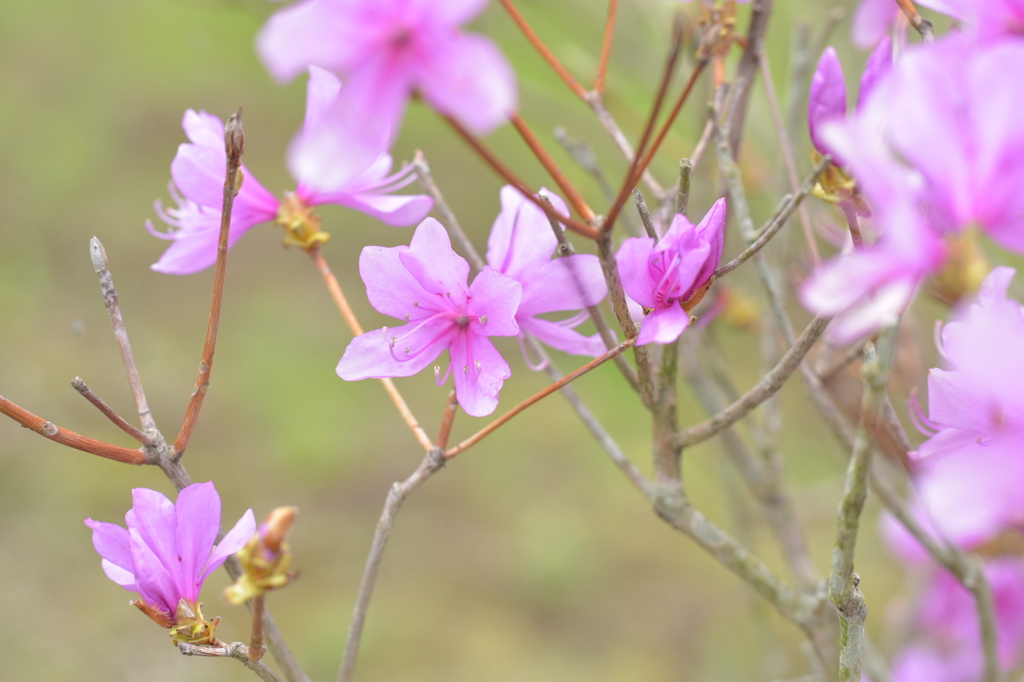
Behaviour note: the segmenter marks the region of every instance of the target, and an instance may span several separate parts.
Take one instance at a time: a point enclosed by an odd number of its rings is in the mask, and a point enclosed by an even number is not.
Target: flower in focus
[[[125,517],[127,527],[86,519],[85,524],[93,530],[93,545],[102,557],[102,567],[109,578],[129,591],[138,592],[140,599],[131,602],[164,628],[170,628],[176,640],[196,642],[211,641],[218,618],[207,624],[200,612],[198,598],[204,580],[250,539],[255,530],[255,518],[249,509],[217,545],[213,544],[220,529],[221,502],[213,482],[189,485],[180,491],[176,505],[159,492],[143,488],[132,489],[133,505]]]
[[[511,186],[504,186],[500,194],[502,209],[495,221],[488,241],[487,262],[494,269],[522,284],[522,296],[515,318],[522,332],[529,333],[545,343],[565,352],[579,355],[598,356],[606,350],[600,335],[585,337],[572,329],[587,319],[584,312],[565,321],[556,322],[540,318],[541,314],[560,311],[579,311],[599,303],[607,293],[607,287],[598,258],[593,255],[572,255],[551,259],[559,244],[549,220],[543,211]],[[548,194],[554,209],[563,214],[568,214],[568,210],[561,198]]]
[[[664,344],[675,342],[691,322],[689,310],[698,303],[713,280],[713,275],[720,261],[723,247],[726,216],[726,200],[720,199],[712,207],[701,222],[695,226],[682,214],[677,214],[668,231],[657,242],[651,237],[626,239],[615,256],[625,292],[647,310],[636,345],[642,345],[653,342]]]
[[[380,312],[405,321],[405,325],[366,332],[352,340],[337,367],[337,373],[345,380],[412,376],[434,361],[445,350],[449,351],[450,366],[443,376],[435,365],[435,375],[438,385],[442,385],[450,374],[454,374],[456,396],[463,409],[472,416],[485,416],[495,411],[502,382],[511,375],[511,369],[487,337],[519,335],[520,330],[515,319],[523,288],[520,283],[487,265],[468,287],[469,263],[453,251],[444,226],[428,217],[417,228],[410,245],[391,248],[368,246],[361,253],[359,267],[371,305]]]
[[[486,133],[501,124],[515,107],[515,82],[513,72],[502,54],[489,38],[461,31],[459,27],[480,12],[488,0],[303,0],[273,15],[258,35],[258,50],[270,73],[280,81],[290,80],[312,64],[343,74],[352,117],[363,131],[378,126],[397,130],[409,97],[416,91],[435,109],[454,118],[477,133]]]
[[[432,209],[432,199],[421,195],[401,196],[389,194],[410,184],[416,178],[410,165],[392,174],[388,135],[372,136],[357,134],[342,117],[339,104],[340,84],[335,76],[316,67],[310,69],[305,124],[289,148],[289,168],[298,181],[297,189],[279,201],[259,183],[243,164],[241,171],[244,178],[234,202],[229,235],[229,248],[246,232],[259,223],[275,221],[287,230],[286,243],[308,248],[329,236],[319,230],[319,220],[311,208],[323,204],[336,204],[353,208],[393,226],[409,225],[421,220]],[[147,222],[150,233],[173,242],[152,269],[171,274],[191,274],[216,263],[226,161],[222,121],[209,113],[187,110],[182,125],[190,141],[181,145],[171,167],[173,182],[170,192],[179,206],[165,210],[158,200],[155,211],[172,229],[167,233],[159,233]]]

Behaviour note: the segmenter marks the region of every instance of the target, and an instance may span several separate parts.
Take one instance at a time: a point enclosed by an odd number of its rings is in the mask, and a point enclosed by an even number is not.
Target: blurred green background
[[[253,50],[254,33],[279,5],[255,0],[51,0],[5,4],[0,32],[0,393],[54,423],[113,443],[132,444],[67,385],[77,374],[125,416],[134,411],[86,249],[95,234],[106,247],[151,407],[163,432],[173,439],[193,383],[205,328],[212,272],[178,278],[149,271],[165,246],[142,227],[166,189],[185,108],[204,109],[222,116],[245,106],[246,164],[272,192],[294,187],[282,164],[286,143],[302,121],[305,83],[277,86],[264,71]],[[459,458],[409,499],[394,531],[371,610],[357,675],[358,680],[499,681],[751,680],[795,676],[805,671],[797,632],[685,538],[669,529],[624,481],[559,397],[552,397]],[[369,542],[388,487],[414,470],[422,454],[375,382],[343,383],[333,370],[350,336],[303,252],[282,249],[280,231],[270,225],[254,229],[231,253],[222,325],[210,392],[185,462],[194,481],[214,480],[224,499],[224,523],[231,524],[249,506],[261,517],[275,505],[298,504],[302,514],[292,542],[301,579],[268,600],[295,652],[315,680],[334,679]],[[62,448],[4,420],[0,434],[0,680],[254,680],[235,661],[186,659],[172,649],[165,634],[127,604],[130,595],[104,577],[83,518],[121,522],[134,486],[174,492],[159,469],[125,466]],[[495,37],[518,71],[522,113],[600,212],[606,205],[596,186],[553,142],[556,124],[591,143],[616,184],[626,166],[583,104],[571,98],[495,3],[471,27]],[[821,570],[828,562],[844,458],[814,417],[798,379],[784,390],[786,467]],[[499,180],[424,106],[412,105],[394,155],[400,160],[423,148],[442,190],[481,250],[497,210]],[[661,69],[674,1],[623,0],[608,83],[608,106],[635,140]],[[684,477],[692,498],[710,517],[741,537],[788,579],[771,537],[744,495],[713,442],[686,452]],[[606,4],[592,0],[521,0],[521,10],[583,84],[595,71]],[[367,329],[385,323],[366,303],[355,266],[362,245],[407,243],[411,232],[381,226],[350,210],[324,208],[324,226],[335,235],[325,250]],[[577,388],[638,466],[649,469],[649,421],[611,365],[580,380]],[[754,92],[743,159],[756,222],[762,222],[787,188],[761,87]],[[885,605],[904,579],[876,539],[876,507],[870,505],[857,564],[872,612],[868,628],[884,642]],[[830,3],[778,0],[770,30],[771,67],[785,98],[793,30],[799,20],[820,29]],[[653,167],[665,185],[696,142],[707,88],[701,88]],[[723,327],[719,336],[740,389],[757,380],[759,339],[750,333]],[[397,382],[430,433],[436,433],[446,393],[428,373]],[[249,614],[220,600],[227,576],[219,571],[203,591],[207,614],[225,617],[218,634],[226,640],[247,638]],[[515,372],[503,390],[500,411],[545,386],[546,378],[525,368],[514,341],[499,344]],[[551,184],[508,126],[488,141],[531,185]],[[691,215],[701,216],[719,190],[709,158],[696,175]],[[866,57],[850,50],[847,20],[832,35],[852,72]],[[487,422],[458,415],[453,439],[464,437]],[[729,280],[757,298],[752,274],[741,270]],[[682,422],[704,418],[683,389]],[[800,269],[800,257],[779,242],[773,255]],[[802,174],[810,169],[803,132],[796,155]],[[566,371],[580,360],[557,356]],[[815,203],[816,219],[830,213]]]

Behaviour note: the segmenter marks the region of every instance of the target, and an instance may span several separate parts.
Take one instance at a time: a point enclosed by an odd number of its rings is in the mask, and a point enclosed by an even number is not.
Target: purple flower
[[[290,233],[286,242],[307,247],[328,237],[318,230],[319,222],[311,208],[326,203],[351,207],[393,226],[409,225],[421,220],[433,206],[428,196],[394,196],[389,194],[411,183],[415,178],[410,165],[391,175],[392,159],[386,151],[389,143],[387,134],[372,136],[358,134],[346,124],[339,103],[340,84],[336,77],[324,70],[311,67],[305,124],[289,148],[288,165],[298,182],[297,189],[279,201],[243,166],[244,181],[235,199],[229,235],[229,248],[247,231],[260,223],[276,221]],[[222,120],[208,113],[187,110],[182,125],[191,142],[182,144],[171,166],[173,182],[170,192],[179,206],[165,210],[159,201],[155,204],[158,216],[173,228],[168,234],[158,232],[147,222],[150,232],[173,243],[152,269],[171,274],[189,274],[206,268],[215,263],[226,165]]]
[[[893,682],[973,682],[981,677],[983,666],[983,653],[976,605],[973,597],[954,576],[943,570],[936,570],[929,576],[913,626],[914,637],[910,645],[897,655],[893,668]],[[1003,669],[1012,669],[1021,663],[1024,650],[1024,562],[1015,557],[987,561],[984,572],[993,590],[999,661]]]
[[[709,284],[721,258],[726,218],[726,206],[724,198],[715,203],[701,222],[696,227],[682,214],[677,215],[666,233],[657,242],[652,238],[629,238],[621,245],[616,258],[625,291],[631,298],[649,311],[643,322],[636,345],[643,345],[652,342],[666,344],[675,342],[690,323],[690,314],[683,306],[696,295],[702,295]]]
[[[500,193],[502,209],[494,223],[488,243],[487,262],[493,268],[522,284],[522,296],[515,318],[522,332],[530,333],[545,343],[565,352],[579,355],[598,356],[606,350],[599,335],[585,337],[572,329],[586,319],[585,313],[558,323],[538,316],[550,312],[580,310],[598,304],[608,292],[598,257],[591,255],[574,255],[551,259],[558,243],[547,216],[539,208],[511,186],[505,186]],[[565,215],[569,212],[561,198],[548,194],[554,208]]]
[[[858,48],[867,49],[876,45],[887,33],[902,14],[901,9],[891,0],[861,0],[854,12],[851,29],[853,42]]]
[[[811,138],[814,145],[822,154],[832,154],[836,165],[843,165],[834,152],[821,137],[821,130],[826,123],[843,119],[847,113],[846,86],[841,64],[834,48],[830,46],[823,52],[811,82],[808,103],[808,124]],[[892,59],[892,49],[891,42],[887,37],[883,37],[870,57],[862,75],[857,108],[863,106],[879,81],[891,69]]]
[[[362,130],[377,126],[396,130],[411,94],[418,91],[433,108],[456,119],[475,132],[486,133],[501,124],[515,107],[515,81],[511,68],[494,43],[482,36],[460,32],[459,27],[481,11],[488,0],[303,0],[274,14],[258,36],[258,51],[274,78],[284,81],[293,78],[312,64],[344,74],[346,94],[354,120]]]
[[[468,287],[469,264],[453,251],[446,231],[437,220],[428,217],[417,228],[410,245],[390,248],[371,246],[363,248],[359,264],[371,305],[380,312],[405,321],[402,326],[371,331],[354,338],[347,348],[337,368],[338,375],[345,380],[413,376],[431,363],[445,350],[449,351],[450,365],[443,377],[435,366],[435,376],[439,385],[445,382],[449,373],[453,374],[457,399],[465,411],[472,416],[485,416],[495,411],[502,382],[511,375],[510,368],[488,338],[492,336],[516,336],[520,331],[515,319],[524,287],[519,283],[487,265]]]
[[[921,0],[920,4],[939,11],[967,24],[974,31],[977,38],[984,41],[1003,35],[1024,34],[1024,3],[1020,0]]]
[[[249,509],[218,545],[213,544],[220,529],[221,503],[213,482],[189,485],[180,492],[176,505],[159,492],[143,488],[132,489],[133,505],[125,517],[127,528],[113,524],[86,519],[85,524],[93,530],[93,545],[103,559],[102,567],[109,578],[126,589],[139,593],[144,612],[167,616],[167,628],[177,623],[179,601],[184,600],[195,610],[203,581],[231,555],[244,546],[255,533],[254,513]]]

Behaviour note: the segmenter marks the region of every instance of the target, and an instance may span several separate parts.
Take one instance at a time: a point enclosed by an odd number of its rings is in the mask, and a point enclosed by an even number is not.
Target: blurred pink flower
[[[370,246],[364,248],[358,265],[372,306],[380,312],[405,321],[402,326],[371,331],[353,338],[336,369],[340,377],[348,381],[372,378],[412,376],[425,368],[445,350],[449,351],[450,365],[444,376],[436,366],[435,375],[439,386],[453,373],[458,403],[471,416],[485,416],[495,411],[502,382],[511,375],[511,370],[488,337],[493,336],[516,336],[521,332],[515,320],[523,289],[521,284],[487,265],[468,287],[469,264],[453,251],[444,226],[428,217],[417,228],[410,245],[390,248]]]
[[[585,312],[564,321],[556,322],[541,318],[541,314],[562,311],[580,311],[601,301],[607,295],[607,287],[598,258],[594,255],[580,254],[551,259],[559,244],[547,216],[512,186],[504,186],[500,194],[502,209],[495,221],[488,241],[487,262],[492,267],[522,284],[522,298],[516,313],[516,320],[522,332],[532,334],[544,343],[568,353],[591,356],[601,355],[606,349],[599,335],[586,337],[572,329],[587,319]],[[561,198],[547,193],[556,211],[568,215],[568,210]]]
[[[916,616],[911,644],[897,655],[893,668],[893,682],[974,682],[981,679],[984,664],[976,604],[972,595],[948,571],[935,569],[927,579],[928,583],[920,600],[920,608]],[[985,572],[993,591],[999,660],[1002,670],[1012,669],[1024,662],[1024,562],[1018,557],[989,560],[985,565]]]
[[[435,109],[454,118],[477,133],[485,133],[503,123],[516,106],[515,77],[508,63],[490,38],[461,32],[459,28],[482,10],[488,0],[303,0],[274,14],[258,35],[257,48],[267,68],[277,80],[288,81],[313,64],[345,75],[345,96],[354,126],[366,130],[377,127],[397,130],[407,102],[415,90]]]
[[[125,516],[126,528],[113,524],[86,519],[85,524],[93,530],[93,545],[102,558],[102,567],[109,578],[126,589],[138,593],[144,605],[167,617],[172,626],[175,622],[180,600],[185,600],[194,609],[204,580],[231,555],[243,547],[253,536],[256,525],[252,510],[248,510],[218,544],[214,544],[220,530],[221,502],[213,482],[189,485],[179,493],[176,505],[159,492],[139,487],[132,491],[133,506]]]
[[[649,311],[643,321],[636,345],[643,345],[652,342],[666,344],[675,342],[690,323],[690,314],[682,306],[708,284],[720,261],[723,247],[726,218],[725,199],[719,199],[696,227],[683,215],[677,214],[668,231],[657,242],[652,238],[629,238],[620,246],[616,259],[625,291],[630,297]]]
[[[305,123],[291,144],[288,156],[289,168],[298,181],[297,189],[280,201],[265,189],[243,164],[244,180],[234,202],[229,238],[229,248],[246,232],[259,223],[291,219],[293,211],[328,203],[351,207],[393,226],[410,225],[422,219],[432,208],[432,199],[423,195],[390,195],[416,179],[409,165],[392,174],[387,135],[381,134],[375,138],[357,133],[346,126],[338,106],[340,84],[335,75],[312,66],[310,75]],[[190,274],[211,266],[216,259],[226,162],[222,121],[213,115],[188,109],[181,124],[191,142],[180,145],[171,167],[171,195],[179,206],[165,210],[159,200],[156,204],[157,215],[173,229],[166,233],[157,232],[150,222],[146,227],[156,236],[173,242],[152,269],[171,274]]]

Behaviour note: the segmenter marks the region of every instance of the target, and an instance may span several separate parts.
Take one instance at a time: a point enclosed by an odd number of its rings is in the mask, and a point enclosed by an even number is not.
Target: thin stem
[[[184,454],[198,419],[209,384],[219,325],[226,271],[229,232],[234,199],[240,187],[238,175],[244,148],[244,134],[241,122],[242,111],[240,107],[225,125],[225,147],[227,158],[225,178],[223,188],[223,201],[213,286],[207,332],[203,349],[199,372],[187,407],[185,416],[173,447],[178,459]]]
[[[615,119],[608,110],[600,93],[590,93],[588,100],[599,122],[619,149],[624,158],[631,161],[635,156],[635,151]],[[649,171],[645,170],[641,176],[644,182],[655,196],[662,197],[665,191]]]
[[[690,195],[693,163],[689,158],[680,159],[678,187],[676,192],[674,208],[676,214],[687,215]]]
[[[321,275],[334,301],[354,336],[363,335],[363,330],[345,296],[338,281],[323,255],[319,244],[315,244],[308,252],[316,268]],[[381,382],[393,403],[405,422],[425,451],[429,451],[433,446],[432,442],[414,415],[398,389],[390,378],[381,378]]]
[[[248,657],[250,661],[257,662],[261,660],[264,651],[263,642],[264,621],[265,613],[265,595],[261,595],[253,596],[252,603],[252,619]]]
[[[754,78],[758,71],[758,64],[763,53],[763,45],[768,22],[772,11],[772,0],[760,0],[753,4],[750,22],[745,40],[745,48],[736,71],[733,88],[730,93],[731,101],[725,126],[729,133],[729,144],[731,153],[734,157],[738,156]]]
[[[599,60],[598,71],[596,76],[593,91],[601,94],[604,90],[605,79],[610,56],[612,41],[616,20],[618,5],[618,0],[609,0],[608,10],[602,42],[602,46]]]
[[[144,445],[154,445],[153,439],[148,435],[126,421],[104,401],[95,394],[80,377],[76,377],[71,383],[73,387],[115,425],[134,439]]]
[[[555,139],[578,165],[596,180],[601,189],[602,193],[609,202],[614,199],[614,192],[598,163],[593,149],[586,139],[580,138],[572,138],[563,126],[557,126],[553,132]]]
[[[510,116],[510,121],[522,137],[528,146],[561,190],[569,203],[585,221],[592,222],[595,217],[594,213],[575,187],[568,179],[526,123],[518,113],[513,112]]]
[[[800,365],[803,359],[826,328],[831,318],[817,317],[812,320],[794,344],[781,359],[777,365],[739,399],[704,422],[680,431],[676,437],[676,442],[682,447],[689,447],[710,438],[748,414],[755,408],[779,390],[786,381]]]
[[[839,506],[836,539],[829,582],[829,597],[839,613],[841,631],[839,673],[840,682],[858,682],[861,678],[861,663],[867,607],[863,595],[859,589],[859,578],[853,571],[856,546],[862,512],[866,501],[873,448],[870,437],[871,424],[877,420],[888,380],[888,371],[892,361],[895,329],[890,327],[883,330],[878,336],[878,353],[870,342],[865,346],[864,383],[861,424],[857,434],[846,477],[844,493]]]
[[[848,227],[853,243],[855,249],[860,250],[864,249],[864,243],[856,209],[852,201],[842,201],[839,205],[846,219]]]
[[[90,241],[90,256],[95,270],[98,276],[106,310],[113,327],[124,367],[142,426],[145,431],[155,430],[156,426],[148,405],[120,308],[118,296],[109,267],[109,262],[104,248],[98,238],[92,237]]]
[[[190,644],[182,641],[178,646],[179,652],[187,656],[232,658],[243,663],[259,677],[266,682],[280,682],[279,678],[260,660],[251,658],[252,654],[250,648],[241,642],[234,642],[219,646],[211,646]]]
[[[520,403],[476,433],[452,448],[445,451],[444,455],[445,459],[449,460],[478,442],[484,438],[529,407],[568,384],[599,366],[615,356],[623,352],[635,343],[635,338],[625,341],[594,360],[588,363],[525,400]]]
[[[934,31],[932,23],[928,20],[923,18],[919,13],[911,0],[895,0],[910,23],[921,36],[924,41],[929,43],[934,41]]]
[[[781,154],[790,186],[790,191],[798,192],[801,186],[799,180],[791,141],[785,127],[777,97],[766,52],[762,53],[760,61],[760,70],[773,123],[775,127]],[[800,222],[813,266],[816,270],[821,261],[809,214],[805,206],[799,204],[799,211]]]
[[[647,236],[656,240],[658,239],[658,234],[651,217],[649,209],[639,189],[635,188],[632,191],[636,207],[639,214]]]
[[[446,461],[441,449],[434,449],[427,452],[422,462],[413,474],[403,482],[393,484],[389,492],[375,533],[362,578],[337,682],[349,682],[354,671],[371,597],[378,577],[381,563],[395,521],[402,504],[409,495],[445,465]]]
[[[553,211],[538,200],[533,191],[513,173],[479,140],[455,120],[447,116],[442,116],[474,151],[500,175],[510,184],[516,188],[525,198],[541,208],[547,214],[553,217],[574,231],[586,237],[597,240],[599,232],[592,227],[567,216],[563,216]]]
[[[680,55],[682,39],[682,26],[677,15],[677,19],[673,25],[672,40],[669,53],[655,99],[639,142],[615,200],[607,212],[602,231],[606,234],[610,231],[618,214],[621,210],[631,189],[633,188],[644,169],[639,167],[660,112]]]
[[[443,450],[447,446],[454,420],[457,413],[458,403],[454,389],[449,395],[444,412],[438,437],[436,441],[436,447]]]
[[[512,0],[499,0],[527,39],[554,71],[565,83],[575,95],[581,99],[586,100],[587,92],[575,79],[533,30],[519,12]]]
[[[826,156],[818,165],[795,194],[788,197],[782,207],[758,233],[757,238],[740,254],[726,264],[718,268],[715,273],[716,278],[728,273],[744,263],[760,251],[785,224],[807,195],[811,193],[816,182],[830,161],[830,157]]]
[[[120,447],[90,438],[60,427],[22,408],[0,395],[0,413],[44,437],[68,447],[127,464],[140,465],[149,463],[143,450]]]

